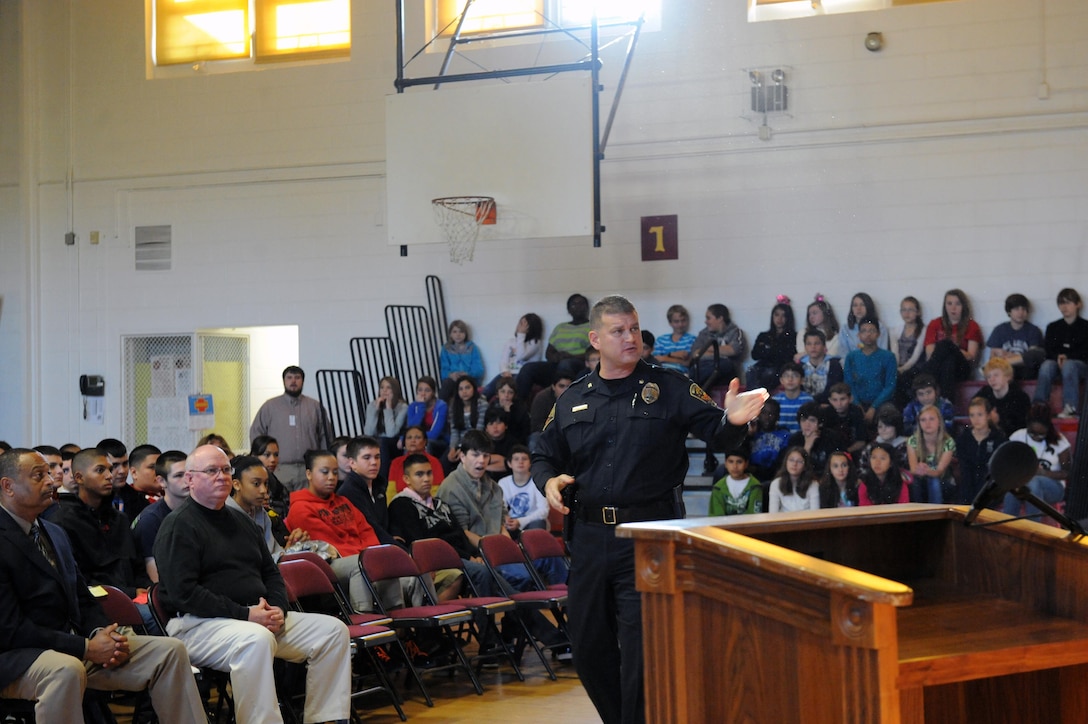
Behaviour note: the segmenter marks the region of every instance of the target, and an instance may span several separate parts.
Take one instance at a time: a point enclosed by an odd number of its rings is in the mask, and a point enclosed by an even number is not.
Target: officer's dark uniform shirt
[[[565,472],[575,478],[578,506],[635,506],[667,500],[683,482],[689,466],[685,443],[688,432],[723,449],[742,443],[747,427],[732,425],[701,388],[680,373],[640,361],[630,377],[606,381],[599,376],[599,368],[572,384],[555,404],[533,457],[532,476],[541,491],[549,479]]]

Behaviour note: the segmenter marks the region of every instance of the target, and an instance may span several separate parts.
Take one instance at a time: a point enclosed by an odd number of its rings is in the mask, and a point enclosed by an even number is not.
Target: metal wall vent
[[[163,271],[171,269],[172,226],[168,225],[158,225],[156,226],[147,226],[135,227],[135,271]]]

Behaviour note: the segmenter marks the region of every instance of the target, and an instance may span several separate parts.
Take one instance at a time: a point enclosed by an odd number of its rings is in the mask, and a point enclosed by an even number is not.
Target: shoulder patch
[[[555,404],[553,404],[550,410],[543,426],[542,431],[547,429],[548,427],[554,419],[555,415]]]
[[[696,383],[692,382],[689,389],[690,395],[694,398],[709,404],[713,405],[714,403],[711,397]]]

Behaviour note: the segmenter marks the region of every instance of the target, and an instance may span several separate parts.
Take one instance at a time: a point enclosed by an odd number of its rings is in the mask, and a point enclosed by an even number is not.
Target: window
[[[154,0],[153,64],[158,66],[250,58],[257,62],[287,61],[346,56],[350,54],[350,0]]]
[[[748,0],[748,21],[753,22],[808,17],[819,15],[869,11],[901,6],[934,2],[942,2],[946,0]]]
[[[518,0],[474,0],[461,31],[462,35],[534,28],[557,25],[566,27],[587,25],[591,22],[593,11],[596,6],[599,24],[635,19],[644,8],[648,15],[660,6],[660,0],[641,2],[633,0]],[[435,35],[450,35],[456,27],[458,19],[465,5],[465,0],[435,0],[437,26]]]

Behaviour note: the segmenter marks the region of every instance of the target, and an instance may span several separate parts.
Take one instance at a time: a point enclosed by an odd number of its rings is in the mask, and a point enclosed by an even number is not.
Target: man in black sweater
[[[190,485],[190,498],[162,523],[154,547],[164,605],[180,614],[166,625],[167,633],[183,641],[194,664],[230,673],[238,721],[281,721],[274,694],[273,657],[307,664],[305,722],[346,720],[350,713],[350,653],[347,626],[328,615],[287,612],[286,587],[257,528],[240,512],[224,505],[232,487],[232,470],[226,454],[210,444],[197,448],[186,462],[186,475]]]

